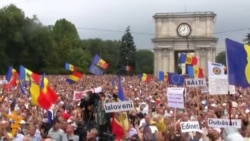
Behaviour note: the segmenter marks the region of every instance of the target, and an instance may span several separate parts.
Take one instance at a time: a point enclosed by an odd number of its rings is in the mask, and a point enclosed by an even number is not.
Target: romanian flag
[[[185,63],[188,64],[192,64],[192,55],[188,54],[186,54],[186,59]]]
[[[51,105],[57,101],[58,97],[58,95],[49,87],[48,83],[49,83],[47,78],[43,75],[42,78],[40,85],[40,86],[32,81],[30,89],[31,97],[31,103],[35,105],[37,105],[42,108],[48,110],[51,106]]]
[[[139,79],[141,79],[141,80],[146,82],[150,82],[151,78],[150,75],[149,75],[145,73],[138,75]]]
[[[67,63],[65,63],[65,69],[73,72],[74,71],[76,71],[76,67],[74,65]]]
[[[32,71],[28,69],[21,65],[20,66],[19,74],[20,72],[19,76],[21,80],[22,79],[28,81],[32,81],[38,84],[40,83],[40,75],[37,74],[32,72]]]
[[[70,75],[69,76],[66,80],[69,84],[72,84],[78,82],[83,75],[82,73],[75,71]]]
[[[246,44],[242,44],[238,42],[234,41],[230,39],[227,39],[225,40],[226,44],[227,62],[227,71],[229,84],[241,87],[249,87],[250,85],[250,45]]]
[[[108,63],[104,60],[98,55],[95,55],[92,61],[92,63],[105,70],[106,69],[108,68]]]

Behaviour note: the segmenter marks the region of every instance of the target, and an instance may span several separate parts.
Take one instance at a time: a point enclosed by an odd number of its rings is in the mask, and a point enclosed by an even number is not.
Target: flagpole
[[[227,74],[228,78],[227,76],[228,80],[228,97],[227,95],[228,99],[228,109],[229,121],[229,125],[232,126],[232,103],[230,99],[230,90],[229,81],[229,77],[228,73],[229,75],[228,62],[227,51],[227,49],[225,53],[226,57],[227,70]]]

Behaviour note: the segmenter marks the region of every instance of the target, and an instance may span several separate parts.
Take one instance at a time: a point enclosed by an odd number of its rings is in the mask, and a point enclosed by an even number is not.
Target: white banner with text
[[[183,133],[196,131],[200,130],[199,122],[197,121],[190,121],[186,122],[180,122],[181,132]]]
[[[237,119],[231,119],[232,126],[231,124],[230,126],[230,120],[228,119],[220,119],[212,118],[208,118],[208,122],[207,122],[209,127],[218,128],[223,128],[230,127],[241,128],[241,120]]]
[[[179,108],[184,109],[184,88],[172,87],[171,87],[167,89],[167,99],[168,107],[175,108]]]
[[[106,113],[116,112],[129,111],[134,109],[133,101],[121,101],[119,102],[105,103],[104,108]]]

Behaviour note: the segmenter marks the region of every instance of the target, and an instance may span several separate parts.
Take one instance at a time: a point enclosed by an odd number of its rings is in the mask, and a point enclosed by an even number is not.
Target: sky
[[[250,17],[249,10],[250,0],[0,0],[0,8],[1,8],[10,4],[15,4],[18,8],[22,9],[27,17],[37,16],[40,21],[43,25],[55,25],[56,20],[64,18],[73,23],[76,27],[81,38],[83,39],[96,38],[100,38],[104,40],[120,40],[128,26],[130,26],[131,32],[137,49],[154,49],[151,40],[155,35],[155,25],[153,17],[151,17],[157,13],[182,12],[198,12],[213,11],[217,16],[215,22],[215,36],[219,39],[217,47],[218,52],[225,49],[224,40],[226,37],[241,42],[250,31]]]

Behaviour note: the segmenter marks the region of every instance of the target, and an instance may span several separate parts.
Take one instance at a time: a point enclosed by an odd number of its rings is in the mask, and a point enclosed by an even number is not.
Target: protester
[[[68,76],[60,75],[48,75],[49,84],[55,91],[59,97],[58,101],[51,106],[49,110],[45,110],[38,106],[31,103],[31,97],[27,94],[23,94],[18,86],[14,87],[7,91],[4,89],[4,85],[1,85],[0,96],[0,120],[1,124],[0,126],[1,140],[30,140],[34,141],[43,140],[49,140],[62,141],[71,140],[75,141],[80,140],[97,140],[97,138],[105,140],[115,138],[111,133],[112,129],[111,124],[114,117],[112,113],[105,113],[104,103],[111,102],[117,98],[118,88],[118,81],[117,76],[111,75],[104,75],[100,76],[90,75],[86,75],[76,83],[72,84],[68,84],[65,80]],[[134,102],[134,110],[128,111],[127,115],[130,124],[128,129],[124,130],[122,135],[121,140],[148,140],[147,135],[153,135],[154,138],[149,140],[166,141],[179,140],[177,141],[198,140],[208,141],[208,139],[213,141],[224,138],[222,137],[223,128],[214,128],[207,126],[208,118],[220,118],[228,119],[230,113],[232,118],[242,120],[241,128],[238,130],[245,139],[250,139],[250,129],[249,125],[250,117],[250,88],[236,88],[237,94],[232,96],[222,95],[210,95],[207,93],[202,93],[193,88],[186,88],[185,101],[185,109],[175,109],[168,106],[166,95],[166,89],[170,86],[165,82],[160,82],[154,78],[149,82],[145,82],[141,80],[136,76],[123,76],[122,86],[125,98]],[[193,133],[182,133],[180,123],[186,121],[195,121],[199,122],[200,126],[200,130]],[[5,116],[14,112],[24,120],[12,136],[11,125],[12,121]],[[89,92],[81,99],[74,99],[74,91],[84,91]],[[232,112],[228,112],[228,100],[233,101],[232,106]],[[96,93],[91,90],[98,87],[102,87],[102,93]],[[88,104],[92,94],[97,94],[98,99],[94,98]],[[26,90],[29,91],[29,85],[27,85]],[[115,83],[112,84],[113,79]]]

